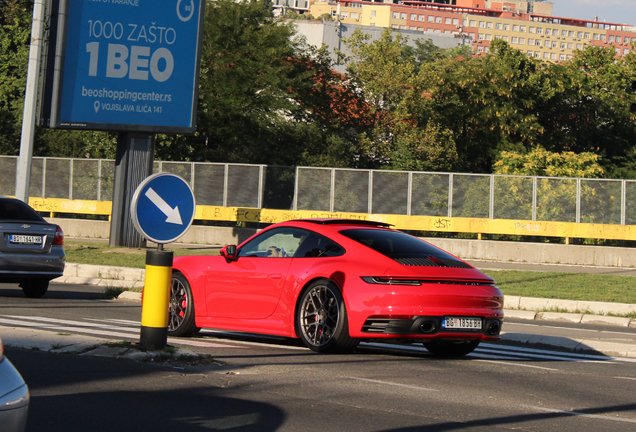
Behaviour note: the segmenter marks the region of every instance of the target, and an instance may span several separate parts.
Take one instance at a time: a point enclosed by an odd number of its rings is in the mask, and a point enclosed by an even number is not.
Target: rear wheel
[[[431,341],[423,342],[424,347],[434,356],[447,357],[459,357],[464,356],[474,351],[478,346],[480,342],[479,340],[460,340],[456,341],[442,340],[437,341]]]
[[[21,283],[20,285],[25,295],[30,298],[39,298],[43,296],[47,292],[49,284],[49,280],[31,280]]]
[[[318,280],[309,285],[300,295],[296,315],[296,333],[305,345],[312,350],[321,353],[344,353],[353,352],[360,340],[349,337],[347,314],[343,298],[338,288],[333,282],[326,280]]]
[[[169,306],[169,317],[168,334],[171,336],[191,336],[199,332],[200,328],[195,325],[193,296],[188,279],[181,273],[173,273],[171,281],[171,294]]]

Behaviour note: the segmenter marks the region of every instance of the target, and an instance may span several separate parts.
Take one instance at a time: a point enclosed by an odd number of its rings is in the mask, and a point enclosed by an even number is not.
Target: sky
[[[628,24],[636,26],[636,0],[549,0],[553,5],[553,16],[568,18],[577,18],[587,20],[593,20],[596,15],[601,22]]]

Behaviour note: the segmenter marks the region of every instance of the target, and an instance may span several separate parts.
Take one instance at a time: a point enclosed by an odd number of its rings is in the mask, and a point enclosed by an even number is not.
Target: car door
[[[288,279],[288,273],[293,256],[307,230],[289,227],[281,227],[265,231],[241,247],[238,252],[236,260],[224,263],[220,267],[208,272],[206,276],[206,300],[208,309],[212,317],[244,319],[264,319],[271,315],[275,310],[282,292]]]

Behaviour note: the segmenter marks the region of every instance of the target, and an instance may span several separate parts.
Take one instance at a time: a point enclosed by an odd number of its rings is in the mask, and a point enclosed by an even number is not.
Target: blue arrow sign
[[[157,173],[145,179],[138,187],[133,196],[131,208],[131,216],[136,229],[147,239],[156,243],[161,244],[173,242],[185,233],[192,223],[196,206],[194,195],[187,182],[180,177],[169,173]]]

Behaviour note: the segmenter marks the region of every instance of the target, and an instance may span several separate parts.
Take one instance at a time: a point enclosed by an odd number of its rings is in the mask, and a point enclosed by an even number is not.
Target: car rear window
[[[366,246],[404,265],[413,266],[433,266],[442,267],[471,268],[471,266],[443,251],[411,235],[397,231],[371,229],[352,229],[340,231],[341,234]]]
[[[24,203],[18,200],[0,200],[0,220],[7,221],[21,221],[44,222],[43,218],[32,209]]]

